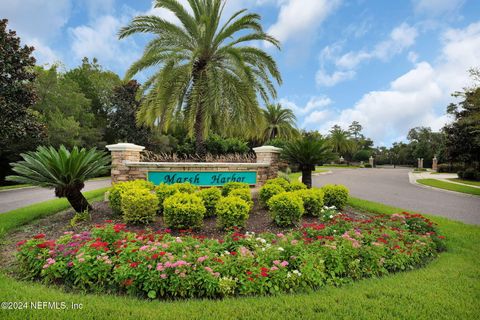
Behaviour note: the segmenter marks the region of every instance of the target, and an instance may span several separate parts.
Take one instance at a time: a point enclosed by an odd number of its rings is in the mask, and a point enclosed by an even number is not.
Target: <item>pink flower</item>
[[[281,262],[281,266],[284,267],[285,267],[290,264],[286,261],[282,261],[284,262]]]
[[[272,271],[274,271],[280,269],[278,267],[274,266],[269,269]]]
[[[77,260],[81,263],[85,261],[85,259],[84,258],[80,258]]]
[[[298,242],[298,240],[292,240],[291,243],[292,245],[296,245]]]
[[[167,278],[167,275],[166,274],[162,274],[159,276],[163,279]]]
[[[196,260],[200,263],[201,263],[209,258],[207,257],[209,256],[203,256],[201,257],[200,257]]]
[[[214,277],[219,277],[220,275],[220,273],[219,272],[215,272],[214,274],[213,272]]]
[[[276,236],[280,238],[283,238],[284,236],[284,234],[282,233],[278,233]]]
[[[209,267],[204,267],[205,270],[211,273],[212,272],[214,271]]]
[[[139,248],[140,251],[144,251],[150,247],[147,245],[143,246]]]
[[[166,268],[161,264],[163,263],[158,263],[156,267],[156,270],[161,271],[162,271]],[[168,261],[167,263],[169,263]]]
[[[278,260],[274,260],[273,263],[275,265],[279,265],[280,263],[280,261]]]

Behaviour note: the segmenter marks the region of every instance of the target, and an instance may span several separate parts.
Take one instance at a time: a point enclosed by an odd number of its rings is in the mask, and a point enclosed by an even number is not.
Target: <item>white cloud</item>
[[[57,53],[48,46],[42,43],[40,40],[36,39],[31,39],[33,40],[29,40],[29,45],[34,46],[35,50],[33,54],[37,61],[37,64],[46,64],[51,65],[62,60]]]
[[[418,35],[417,29],[403,22],[402,24],[393,29],[387,39],[378,43],[370,50],[351,51],[339,56],[341,49],[341,44],[337,43],[326,47],[321,51],[320,58],[321,66],[316,75],[316,81],[318,85],[327,86],[333,86],[341,82],[352,79],[356,74],[355,70],[362,62],[373,59],[377,59],[385,61],[402,52],[413,45]],[[326,71],[326,62],[332,62],[335,66],[335,70],[330,73]]]
[[[322,110],[320,111],[315,111],[308,115],[304,120],[303,127],[310,124],[318,125],[321,123],[330,116],[330,111],[326,110]]]
[[[59,35],[70,17],[71,5],[69,0],[33,0],[11,1],[0,1],[0,10],[2,18],[7,18],[9,21],[9,27],[17,31],[22,38],[31,39],[38,39],[38,41],[45,41],[50,40]]]
[[[439,16],[445,14],[454,13],[463,6],[465,0],[415,0],[413,1],[415,12],[417,13],[426,15],[431,16]]]
[[[407,57],[410,62],[415,63],[417,62],[419,57],[417,53],[413,51],[411,51],[409,52]]]
[[[304,107],[299,106],[294,102],[286,98],[279,99],[279,103],[283,106],[292,110],[298,115],[304,115],[311,112],[311,111],[319,109],[324,108],[332,103],[332,101],[329,97],[325,96],[312,96],[309,100]]]
[[[122,69],[126,66],[130,65],[134,60],[140,56],[140,50],[132,38],[126,39],[119,41],[117,34],[120,28],[128,23],[129,17],[124,16],[119,18],[114,17],[110,15],[107,15],[97,18],[91,23],[87,25],[82,25],[69,30],[72,40],[71,50],[77,59],[85,57],[93,58],[94,57],[99,58],[101,63],[106,65],[115,70]]]
[[[292,38],[305,38],[305,33],[314,32],[317,28],[340,4],[340,0],[282,0],[278,0],[280,7],[279,14],[276,23],[269,28],[268,33],[272,35],[282,42],[284,42]]]
[[[452,100],[451,93],[468,85],[469,81],[467,70],[472,67],[479,66],[478,53],[480,49],[480,21],[463,29],[451,29],[444,33],[442,37],[443,44],[441,54],[433,65],[427,62],[420,62],[411,70],[391,82],[390,87],[384,91],[373,91],[366,94],[351,108],[345,109],[327,121],[321,128],[324,133],[334,124],[345,126],[355,120],[360,122],[364,126],[366,135],[374,139],[377,144],[388,144],[397,137],[403,135],[411,128],[417,126],[429,126],[438,131],[449,119],[445,114],[445,108]]]
[[[325,70],[321,69],[317,71],[316,76],[316,83],[319,85],[330,87],[335,85],[341,82],[352,79],[355,77],[356,72],[352,70],[343,71],[339,70],[335,71],[331,74],[328,74]]]

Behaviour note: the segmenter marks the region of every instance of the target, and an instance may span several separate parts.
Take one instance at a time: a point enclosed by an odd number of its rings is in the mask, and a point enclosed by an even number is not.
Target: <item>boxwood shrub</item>
[[[267,181],[266,180],[266,184],[276,184],[280,186],[286,190],[289,188],[290,182],[284,178],[280,177],[272,179],[271,179]]]
[[[159,204],[158,197],[148,189],[140,186],[131,186],[121,193],[121,209],[124,221],[128,223],[145,223],[153,221],[156,215]]]
[[[212,187],[214,188],[207,188],[200,190],[197,194],[202,200],[206,209],[206,213],[205,216],[208,217],[213,216],[217,213],[216,212],[215,208],[217,203],[220,199],[222,197],[220,188]]]
[[[171,228],[179,229],[200,228],[203,224],[203,219],[206,213],[206,209],[202,199],[197,195],[179,192],[165,199],[164,204],[164,221],[167,226]]]
[[[298,194],[291,192],[285,192],[275,195],[268,200],[268,206],[273,220],[278,226],[285,227],[291,226],[299,223],[300,219],[304,212],[304,206],[303,202],[301,198]]]
[[[250,189],[250,188],[249,184],[240,182],[229,182],[224,185],[223,186],[222,191],[222,195],[224,196],[228,196],[232,190],[239,189]]]
[[[266,206],[269,199],[273,196],[282,193],[286,191],[284,188],[277,184],[272,183],[268,184],[269,183],[266,184],[260,188],[259,195],[260,200],[263,205]]]
[[[249,217],[250,206],[246,201],[239,197],[235,196],[230,196],[222,198],[218,202],[216,207],[217,219],[217,225],[223,228],[238,227],[244,227]]]
[[[187,193],[192,194],[198,191],[199,191],[199,187],[194,185],[189,182],[185,182],[183,183],[175,183],[171,185],[172,188],[177,191],[183,193]]]
[[[302,199],[304,206],[305,211],[305,215],[316,216],[320,216],[324,203],[324,193],[321,189],[315,188],[307,189],[294,191],[294,193],[298,195]]]
[[[334,185],[328,184],[321,187],[324,194],[324,204],[329,207],[334,206],[338,209],[342,209],[346,204],[348,200],[349,194],[349,190],[345,186],[341,185]]]
[[[154,190],[154,184],[145,180],[135,180],[133,181],[128,181],[115,183],[110,190],[108,198],[109,198],[109,205],[115,214],[122,214],[121,201],[121,194],[125,191],[131,188],[135,188],[137,187],[144,188],[148,190]]]
[[[253,209],[254,201],[253,203],[252,195],[250,189],[234,189],[236,190],[232,190],[229,195],[232,196],[238,197],[244,200],[249,206],[250,210]]]
[[[292,182],[287,186],[286,191],[294,191],[307,189],[307,186],[301,182],[297,181],[293,181],[295,182]]]

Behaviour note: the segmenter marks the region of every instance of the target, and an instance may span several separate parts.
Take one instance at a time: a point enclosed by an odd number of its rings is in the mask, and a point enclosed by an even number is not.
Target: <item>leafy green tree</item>
[[[280,104],[268,104],[264,110],[262,110],[265,119],[265,123],[266,127],[264,133],[264,139],[269,140],[277,138],[284,139],[288,140],[294,137],[298,134],[296,127],[296,117],[292,110],[287,108],[283,108]]]
[[[13,170],[17,175],[8,176],[7,180],[16,182],[30,184],[41,187],[55,189],[55,195],[60,198],[66,197],[69,202],[76,212],[83,212],[92,208],[81,192],[84,186],[84,182],[89,179],[98,176],[107,172],[109,168],[110,156],[104,152],[100,152],[93,148],[89,150],[83,148],[81,149],[74,147],[71,152],[62,145],[58,150],[52,147],[38,147],[37,152],[28,152],[21,155],[24,160],[12,164]]]
[[[178,25],[169,22],[157,16],[138,16],[127,26],[121,29],[119,36],[124,38],[136,33],[152,33],[156,37],[148,43],[142,57],[130,67],[125,78],[130,78],[139,72],[148,68],[160,66],[157,70],[147,81],[144,86],[147,94],[138,116],[139,122],[166,129],[172,124],[174,118],[180,113],[184,113],[184,121],[190,135],[195,137],[197,153],[201,155],[205,153],[204,141],[210,129],[224,136],[241,133],[248,136],[255,136],[259,134],[258,129],[262,121],[262,115],[257,98],[257,93],[267,104],[270,98],[276,99],[276,90],[271,78],[280,83],[281,77],[274,59],[264,51],[256,47],[247,45],[252,41],[265,41],[279,47],[278,41],[264,32],[258,14],[249,14],[244,10],[238,11],[221,24],[225,0],[188,0],[188,10],[175,0],[155,0],[155,7],[169,10],[179,21]]]
[[[281,154],[282,158],[292,165],[297,165],[302,173],[302,181],[308,188],[312,188],[312,171],[314,171],[316,165],[320,165],[332,159],[333,155],[331,151],[331,147],[325,139],[318,139],[311,136],[302,136],[304,137],[288,142],[285,146]]]
[[[95,57],[91,63],[88,58],[84,58],[81,65],[65,73],[65,78],[70,80],[76,82],[79,87],[80,91],[86,98],[90,100],[90,106],[88,112],[93,114],[93,120],[92,127],[99,131],[100,137],[88,142],[88,146],[98,146],[103,147],[106,142],[113,143],[113,137],[109,137],[105,131],[108,122],[107,117],[113,107],[110,100],[112,96],[114,88],[122,84],[119,77],[116,73],[103,69]]]
[[[424,158],[424,166],[427,167],[431,166],[433,157],[436,155],[440,162],[444,161],[444,152],[445,138],[444,134],[438,132],[434,132],[428,127],[418,127],[410,130],[406,138],[410,141],[411,154],[415,163],[418,158]]]
[[[42,143],[45,136],[45,129],[38,113],[34,111],[31,107],[36,101],[36,96],[33,85],[35,78],[35,74],[33,68],[35,64],[35,60],[31,54],[35,48],[26,46],[20,47],[20,38],[16,36],[15,31],[10,30],[6,30],[8,21],[4,19],[0,21],[0,181],[2,181],[9,170],[8,162],[19,160],[18,154],[25,151],[35,149],[38,144]]]
[[[453,116],[454,120],[451,124],[446,125],[442,130],[446,135],[446,151],[449,161],[464,162],[469,166],[478,168],[480,161],[480,69],[473,69],[469,71],[476,84],[471,88],[466,88],[461,92],[457,92],[453,95],[462,99],[459,103],[449,105],[447,109],[447,113]]]
[[[354,139],[358,141],[362,136],[361,131],[364,129],[358,121],[353,121],[351,125],[349,126],[348,131],[350,134],[350,135],[354,137]]]

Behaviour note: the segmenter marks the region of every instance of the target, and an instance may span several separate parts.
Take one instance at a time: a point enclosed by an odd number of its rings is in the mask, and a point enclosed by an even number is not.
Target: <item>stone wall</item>
[[[140,162],[140,153],[145,149],[144,147],[128,143],[120,143],[107,146],[111,153],[112,157],[112,164],[111,173],[112,183],[140,179],[147,180],[147,172],[152,171],[196,171],[200,172],[205,171],[250,171],[257,172],[257,182],[256,187],[262,186],[267,180],[277,177],[280,161],[280,153],[281,149],[270,146],[264,146],[254,149],[257,159],[257,163],[192,163],[184,162],[180,163],[170,162]]]

